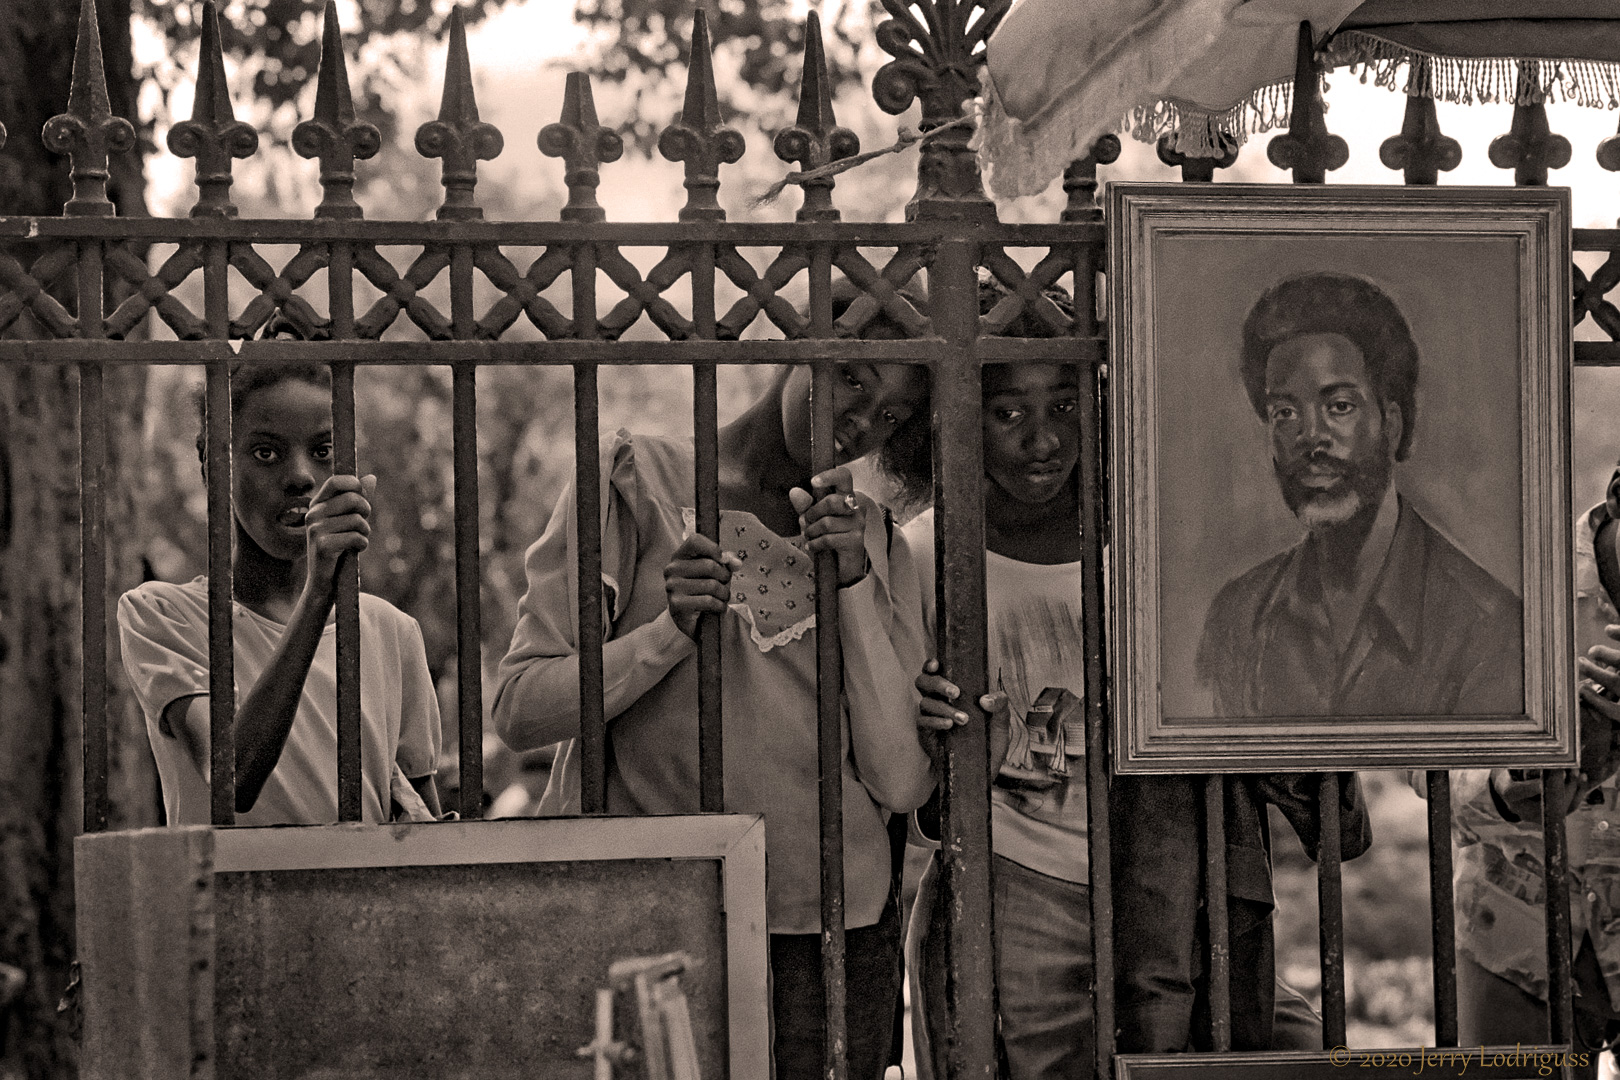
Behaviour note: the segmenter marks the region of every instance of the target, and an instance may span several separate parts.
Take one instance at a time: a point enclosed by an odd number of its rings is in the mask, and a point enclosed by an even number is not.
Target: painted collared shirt
[[[1479,769],[1454,778],[1455,895],[1458,911],[1458,946],[1471,959],[1545,1001],[1548,993],[1542,825],[1535,821],[1506,822],[1488,791],[1489,773]],[[1572,949],[1576,951],[1590,934],[1612,1007],[1620,1012],[1620,784],[1612,777],[1564,821],[1568,845]],[[1576,521],[1575,565],[1577,644],[1581,653],[1591,644],[1608,641],[1602,627],[1620,619],[1598,582],[1592,544],[1594,530],[1603,520],[1598,507],[1581,515]]]
[[[1218,715],[1279,717],[1521,713],[1523,707],[1522,606],[1517,596],[1437,531],[1403,497],[1385,563],[1342,653],[1335,645],[1322,586],[1318,545],[1310,537],[1225,584],[1210,607],[1196,661],[1197,679],[1213,690]]]

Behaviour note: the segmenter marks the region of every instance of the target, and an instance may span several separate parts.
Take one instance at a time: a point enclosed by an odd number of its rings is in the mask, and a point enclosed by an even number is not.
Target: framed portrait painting
[[[1575,763],[1569,444],[1571,258],[1568,192],[1559,189],[1120,184],[1110,190],[1111,463],[1114,488],[1112,649],[1116,767],[1122,772],[1197,772],[1506,766],[1565,767]]]

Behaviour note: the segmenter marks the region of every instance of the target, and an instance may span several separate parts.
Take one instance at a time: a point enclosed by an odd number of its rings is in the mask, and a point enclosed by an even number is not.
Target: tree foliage
[[[736,81],[723,80],[719,88],[721,103],[733,112],[747,112],[742,95],[761,94],[791,102],[797,93],[804,45],[804,4],[781,0],[575,0],[575,20],[599,36],[590,67],[592,74],[615,82],[638,81],[660,95],[679,97],[690,58],[692,13],[699,4],[707,10],[715,51],[736,62]],[[835,90],[859,83],[858,54],[870,35],[870,14],[878,9],[875,0],[830,0],[820,6],[828,68]],[[650,144],[648,124],[638,119],[632,131],[644,145]],[[682,85],[671,88],[667,84],[678,77]]]

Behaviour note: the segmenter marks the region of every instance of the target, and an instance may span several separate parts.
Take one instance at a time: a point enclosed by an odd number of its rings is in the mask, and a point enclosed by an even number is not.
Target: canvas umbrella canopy
[[[1102,5],[1084,0],[1016,0],[987,44],[975,144],[994,193],[1006,197],[1038,193],[1103,134],[1125,124],[1136,137],[1149,141],[1168,134],[1175,149],[1191,156],[1217,156],[1222,137],[1238,140],[1287,123],[1300,22],[1309,22],[1326,65],[1355,67],[1384,86],[1450,102],[1569,100],[1598,107],[1620,105],[1620,5],[1592,0],[1313,0],[1120,0]]]

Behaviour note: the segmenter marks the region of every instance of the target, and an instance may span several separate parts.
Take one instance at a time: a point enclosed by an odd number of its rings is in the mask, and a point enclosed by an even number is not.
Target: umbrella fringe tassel
[[[1336,67],[1348,67],[1353,74],[1358,70],[1363,84],[1371,79],[1375,85],[1412,96],[1465,105],[1495,103],[1530,105],[1562,101],[1595,108],[1620,108],[1620,64],[1606,61],[1503,57],[1482,58],[1441,56],[1403,46],[1366,32],[1350,31],[1335,36],[1326,48],[1327,60]]]

